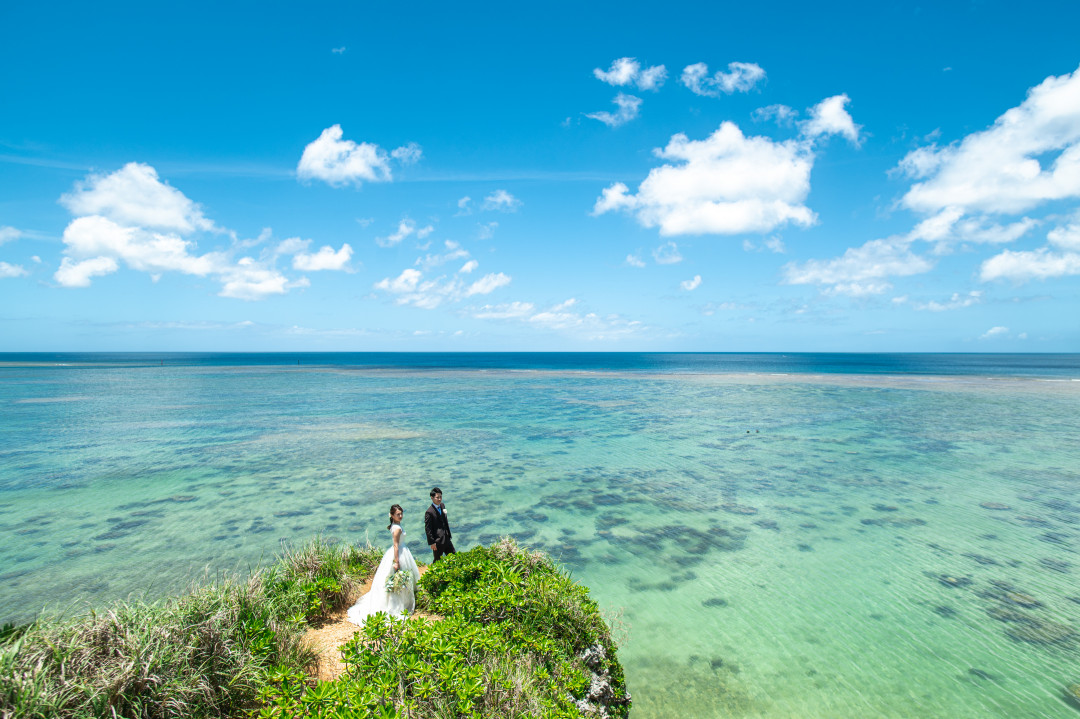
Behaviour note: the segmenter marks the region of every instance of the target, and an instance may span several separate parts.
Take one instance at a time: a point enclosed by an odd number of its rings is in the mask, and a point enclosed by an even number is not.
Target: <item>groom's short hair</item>
[[[430,495],[432,499],[434,498],[436,494],[442,494],[441,488],[435,487],[431,490]]]

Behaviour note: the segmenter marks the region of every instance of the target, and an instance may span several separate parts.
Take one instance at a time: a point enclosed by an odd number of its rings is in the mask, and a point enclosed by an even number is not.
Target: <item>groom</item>
[[[455,553],[455,549],[451,541],[451,533],[446,514],[446,509],[442,502],[442,490],[435,486],[430,493],[432,504],[426,509],[424,521],[427,540],[434,554],[433,562],[438,561],[443,555]]]

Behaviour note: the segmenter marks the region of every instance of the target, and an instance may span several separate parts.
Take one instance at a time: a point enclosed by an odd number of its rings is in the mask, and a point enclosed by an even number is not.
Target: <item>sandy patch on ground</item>
[[[345,672],[345,666],[341,659],[340,647],[352,639],[361,628],[346,619],[347,609],[371,589],[372,578],[368,578],[355,597],[351,597],[348,606],[332,614],[326,622],[319,626],[310,628],[303,637],[303,643],[317,652],[317,661],[312,675],[319,681],[334,681]],[[425,612],[417,612],[412,615],[430,619],[439,619],[439,617]],[[425,565],[419,565],[421,576],[429,568]]]

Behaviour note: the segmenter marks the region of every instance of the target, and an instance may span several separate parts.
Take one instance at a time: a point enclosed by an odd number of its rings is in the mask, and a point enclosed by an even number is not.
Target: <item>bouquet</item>
[[[390,574],[386,581],[385,587],[387,592],[391,593],[411,586],[412,578],[411,573],[403,569],[400,569]]]

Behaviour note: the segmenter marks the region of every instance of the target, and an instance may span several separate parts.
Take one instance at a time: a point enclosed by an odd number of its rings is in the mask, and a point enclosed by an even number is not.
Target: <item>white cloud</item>
[[[625,263],[630,266],[641,268],[645,267],[646,263],[639,257],[630,253],[626,258]]]
[[[498,227],[499,223],[494,221],[478,225],[479,229],[477,234],[477,238],[483,240],[494,238],[495,231]]]
[[[980,269],[980,280],[985,281],[1004,279],[1020,282],[1031,280],[1042,280],[1065,276],[1080,275],[1080,253],[1076,252],[1057,253],[1045,247],[1032,251],[1014,251],[1006,250],[983,262]]]
[[[1002,326],[994,326],[985,333],[978,338],[982,340],[1008,335],[1007,334],[1010,328]]]
[[[915,178],[924,180],[913,185],[901,200],[903,205],[918,212],[935,212],[947,207],[962,207],[966,212],[1011,213],[1021,212],[1045,202],[1080,196],[1080,74],[1079,70],[1071,74],[1049,77],[1028,92],[1028,96],[1020,105],[1005,112],[986,130],[970,134],[958,143],[942,148],[933,145],[912,151],[900,163],[900,169]]]
[[[411,268],[404,270],[397,278],[385,278],[374,285],[375,288],[396,295],[394,302],[400,305],[410,305],[424,309],[434,309],[445,303],[456,302],[471,296],[489,294],[499,288],[510,284],[511,277],[503,273],[491,273],[466,286],[458,276],[448,280],[444,277],[425,279],[421,271]]]
[[[99,257],[77,262],[68,257],[64,257],[54,277],[64,287],[89,287],[91,277],[110,274],[118,270],[118,263],[110,257]]]
[[[459,273],[464,274],[468,274],[472,272],[479,267],[479,263],[474,259],[466,262],[458,271]]]
[[[947,207],[936,214],[918,223],[908,235],[908,239],[935,242],[934,252],[938,254],[945,254],[952,251],[954,245],[958,243],[983,244],[1002,244],[1016,241],[1039,223],[1027,217],[1005,225],[991,222],[987,216],[965,217],[963,208]]]
[[[643,71],[636,58],[624,57],[613,61],[609,70],[605,71],[598,68],[594,69],[593,73],[596,78],[610,85],[617,86],[624,86],[636,83],[639,88],[645,90],[658,90],[663,84],[667,76],[666,68],[662,65],[649,67]]]
[[[473,311],[472,316],[477,319],[518,319],[532,315],[535,307],[532,303],[515,301],[514,302],[497,305],[485,305]]]
[[[0,226],[0,245],[13,240],[17,239],[23,235],[21,231],[13,227],[7,226]]]
[[[667,71],[664,65],[650,67],[642,71],[638,76],[636,82],[639,89],[650,91],[656,91],[663,85],[667,77]]]
[[[155,282],[167,271],[202,277],[212,276],[222,283],[221,296],[252,300],[286,292],[292,288],[309,286],[306,278],[291,280],[273,266],[281,254],[303,253],[311,241],[292,238],[264,251],[262,261],[248,256],[235,261],[231,257],[237,249],[266,243],[271,237],[270,230],[264,230],[257,240],[240,240],[205,217],[198,205],[160,179],[154,167],[137,163],[129,163],[116,172],[106,175],[93,174],[76,184],[73,192],[62,196],[61,202],[76,214],[84,213],[72,220],[63,232],[64,257],[53,277],[59,285],[67,287],[88,287],[93,278],[117,272],[122,263],[131,269],[148,273]],[[200,231],[229,234],[233,242],[232,248],[198,254],[195,240],[186,236]],[[329,262],[320,250],[320,261]]]
[[[982,302],[983,291],[972,291],[965,295],[958,293],[954,293],[948,301],[944,302],[931,301],[926,303],[920,303],[913,305],[914,309],[922,311],[926,311],[939,312],[965,308]]]
[[[775,254],[782,254],[786,253],[786,247],[781,237],[775,235],[768,238],[759,244],[749,239],[744,239],[742,244],[743,250],[748,251],[761,252],[767,250]]]
[[[791,126],[794,122],[799,113],[791,107],[781,104],[775,104],[755,109],[751,115],[752,119],[757,122],[763,121],[774,120],[778,125],[787,126]]]
[[[389,155],[376,144],[363,142],[358,144],[351,140],[344,140],[341,126],[336,124],[324,130],[317,139],[306,146],[297,168],[297,178],[303,180],[321,180],[333,186],[340,186],[351,183],[358,186],[364,182],[383,182],[392,180],[390,158],[398,159],[402,164],[410,164],[418,160],[423,152],[415,142],[393,150]]]
[[[681,262],[683,258],[679,251],[676,242],[670,241],[657,247],[652,253],[655,261],[659,264],[675,264]]]
[[[382,247],[391,247],[396,245],[411,235],[416,234],[418,238],[422,239],[431,233],[434,228],[430,225],[418,229],[414,221],[404,217],[399,223],[397,230],[389,236],[383,237],[376,237],[375,242]]]
[[[204,216],[200,207],[178,190],[160,180],[156,170],[149,165],[133,162],[127,164],[117,171],[106,175],[93,174],[76,184],[73,193],[61,195],[60,201],[72,214],[101,216],[119,225],[136,226],[158,230],[187,233],[199,230],[215,230],[213,223]]]
[[[631,83],[639,71],[640,65],[634,58],[624,57],[614,61],[608,71],[604,71],[598,68],[594,69],[593,73],[596,78],[608,84],[616,86],[623,86]]]
[[[390,153],[392,157],[404,165],[409,165],[417,163],[422,158],[422,150],[419,144],[415,142],[410,142],[406,145],[395,149]]]
[[[841,257],[830,260],[811,260],[801,263],[792,262],[783,267],[784,284],[808,284],[833,285],[829,293],[858,296],[882,293],[892,287],[883,279],[892,276],[907,276],[925,272],[934,267],[932,263],[910,251],[910,240],[905,237],[869,241],[860,247],[847,249]]]
[[[251,301],[261,300],[272,295],[284,295],[289,289],[309,286],[310,282],[304,277],[291,281],[274,268],[262,266],[251,257],[244,257],[223,273],[223,287],[220,296]]]
[[[304,271],[337,270],[352,271],[349,262],[354,252],[348,243],[343,243],[341,249],[336,251],[330,246],[323,246],[315,253],[299,252],[293,256],[293,269]]]
[[[845,94],[827,98],[808,110],[810,118],[801,124],[801,131],[805,137],[814,138],[836,134],[844,136],[854,144],[859,146],[859,131],[862,127],[855,124],[850,114],[846,111],[845,106],[851,99]]]
[[[149,231],[139,227],[126,227],[102,216],[92,215],[77,218],[70,223],[63,233],[65,252],[70,258],[81,260],[100,258],[122,259],[131,269],[151,273],[174,272],[202,276],[220,272],[226,263],[224,256],[218,253],[195,255],[190,252],[196,245],[176,234],[165,234]],[[56,279],[66,286],[87,287],[90,276],[106,273],[96,272],[90,275],[58,271]],[[78,284],[70,285],[61,277],[75,277]],[[105,267],[103,263],[90,267]]]
[[[13,265],[6,262],[0,261],[0,278],[11,278],[23,276],[28,274],[27,270],[23,267],[19,265]]]
[[[619,93],[613,101],[618,107],[617,112],[613,113],[605,111],[600,111],[586,114],[586,117],[600,121],[611,127],[618,127],[636,118],[638,114],[642,100],[635,96]]]
[[[464,196],[458,200],[457,205],[459,211],[455,214],[458,216],[462,216],[471,214],[472,210],[470,206],[471,200],[472,198],[468,196]]]
[[[483,210],[496,210],[504,212],[515,212],[523,205],[523,202],[504,189],[499,189],[490,194],[484,199],[483,206]]]
[[[405,293],[415,291],[422,276],[422,273],[415,269],[409,268],[405,269],[396,279],[385,278],[375,285],[376,288],[395,293]]]
[[[340,55],[345,53],[347,49],[345,46],[340,46],[342,47],[332,48],[331,51],[334,54]]]
[[[465,290],[465,296],[484,295],[488,294],[501,287],[508,285],[511,281],[511,277],[501,272],[499,273],[491,273],[476,281]]]
[[[445,252],[441,254],[428,254],[422,258],[416,260],[415,265],[427,270],[456,260],[469,258],[470,254],[468,251],[461,247],[459,243],[447,239],[444,243]]]
[[[735,124],[726,121],[705,140],[691,141],[682,133],[673,136],[665,148],[653,150],[657,157],[674,161],[652,170],[633,195],[623,183],[616,183],[605,189],[595,204],[593,214],[622,210],[632,213],[643,227],[660,227],[660,235],[765,233],[789,222],[808,227],[816,222],[816,216],[804,203],[810,188],[809,178],[814,159],[811,143],[794,140],[776,142],[766,137],[746,137]]]
[[[1050,231],[1047,236],[1048,241],[1053,245],[1063,250],[1072,251],[1080,251],[1080,215],[1076,220],[1069,224],[1057,227]]]
[[[692,279],[681,282],[680,285],[681,289],[685,291],[692,291],[696,289],[700,286],[702,279],[700,275],[695,275]]]
[[[712,77],[708,76],[708,66],[704,63],[695,63],[684,68],[680,82],[697,95],[712,97],[719,97],[723,94],[732,94],[736,92],[746,92],[765,79],[767,73],[755,63],[732,62],[728,64],[728,72],[717,71]]]
[[[892,285],[887,282],[850,282],[846,283],[839,283],[824,289],[823,294],[827,296],[838,296],[840,295],[858,298],[882,294],[892,289]]]

